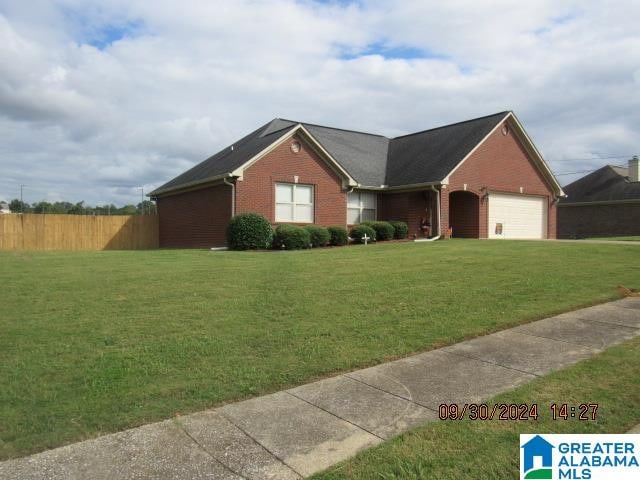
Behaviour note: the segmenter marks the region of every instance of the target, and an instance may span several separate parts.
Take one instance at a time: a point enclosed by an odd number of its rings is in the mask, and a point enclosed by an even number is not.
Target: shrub
[[[235,216],[229,221],[226,232],[228,248],[235,250],[241,250],[267,248],[271,246],[273,235],[273,230],[268,220],[262,215],[255,213],[243,213]]]
[[[310,242],[313,247],[321,247],[325,246],[330,242],[331,236],[327,228],[317,225],[308,225],[303,227],[310,235]]]
[[[348,233],[346,229],[342,227],[336,226],[331,226],[327,228],[330,235],[330,244],[334,246],[343,246],[348,244]]]
[[[350,236],[354,241],[356,243],[364,243],[364,240],[362,240],[365,234],[372,240],[370,241],[376,241],[376,231],[370,226],[361,224],[352,228],[350,232]]]
[[[389,222],[383,221],[367,221],[361,223],[374,229],[376,233],[376,240],[381,241],[390,240],[394,238],[395,230],[393,226]]]
[[[407,238],[408,234],[408,226],[406,222],[398,221],[392,221],[388,222],[394,227],[394,238],[397,239],[402,239]]]
[[[277,227],[274,234],[273,247],[276,249],[281,249],[283,248],[287,250],[302,249],[309,248],[311,241],[311,237],[308,231],[303,228],[294,225],[282,224]]]

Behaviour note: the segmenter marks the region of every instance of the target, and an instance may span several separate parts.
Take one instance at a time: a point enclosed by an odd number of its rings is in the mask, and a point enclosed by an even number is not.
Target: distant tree
[[[144,201],[138,204],[137,207],[137,212],[140,214],[156,214],[157,212],[155,202],[148,200],[144,200]]]
[[[26,202],[24,202],[18,199],[14,199],[9,203],[9,207],[12,213],[30,213],[31,211],[31,206]]]
[[[53,213],[53,205],[50,203],[46,201],[39,201],[41,202],[34,203],[32,206],[32,212],[35,213]]]
[[[117,213],[118,209],[114,204],[104,204],[106,205],[102,205],[94,207],[94,211],[96,215],[112,215]]]
[[[120,208],[117,213],[120,215],[134,215],[137,213],[137,209],[135,205],[131,204],[129,204]]]
[[[82,215],[87,213],[87,209],[84,205],[84,201],[79,201],[81,202],[78,202],[69,209],[67,213],[69,214]]]
[[[35,203],[31,205],[26,202],[22,202],[17,198],[8,203],[10,210],[14,213],[60,214],[81,215],[118,215],[157,214],[157,208],[155,202],[147,200],[136,205],[130,204],[119,207],[113,204],[98,205],[94,207],[87,205],[82,201],[75,203],[64,201],[49,202],[44,200]]]
[[[69,212],[73,206],[70,202],[66,202],[62,201],[64,202],[55,202],[52,207],[52,213],[61,214],[65,214],[69,213]]]

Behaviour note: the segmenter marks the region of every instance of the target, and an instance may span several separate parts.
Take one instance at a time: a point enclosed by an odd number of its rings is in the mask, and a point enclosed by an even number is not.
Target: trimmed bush
[[[349,236],[347,231],[345,228],[337,226],[331,226],[327,228],[330,235],[330,245],[335,246],[343,246],[348,244],[348,240]]]
[[[275,231],[273,243],[273,248],[277,249],[281,249],[283,248],[287,250],[304,249],[309,248],[311,241],[311,237],[309,232],[303,228],[294,225],[282,224],[277,227]]]
[[[364,240],[362,240],[365,234],[370,238],[370,241],[376,241],[376,231],[370,226],[361,224],[356,226],[351,229],[350,233],[350,237],[354,240],[355,243],[364,243]]]
[[[307,225],[302,228],[309,232],[310,236],[310,242],[313,247],[321,247],[325,246],[330,242],[331,236],[327,228],[317,225]]]
[[[262,215],[255,213],[243,213],[235,216],[229,221],[226,232],[227,242],[228,248],[235,250],[259,249],[268,248],[271,246],[273,235],[273,230],[269,221]]]
[[[397,239],[402,239],[407,238],[408,234],[408,226],[406,222],[398,221],[392,221],[388,222],[394,227],[394,238]]]
[[[389,222],[383,221],[368,221],[360,223],[374,229],[376,233],[376,241],[383,241],[390,240],[394,238],[395,230],[393,226]]]

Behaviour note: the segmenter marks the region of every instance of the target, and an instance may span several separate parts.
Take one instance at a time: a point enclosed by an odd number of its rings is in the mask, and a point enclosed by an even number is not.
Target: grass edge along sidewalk
[[[320,378],[389,361],[616,297],[615,285],[640,286],[640,270],[628,267],[637,260],[637,246],[460,240],[425,245],[410,243],[315,251],[255,253],[172,250],[125,252],[0,252],[0,278],[2,305],[0,324],[0,459],[12,458],[117,431],[301,385]]]
[[[313,480],[371,479],[394,480],[415,480],[429,478],[448,480],[470,478],[513,479],[519,476],[519,433],[624,433],[640,421],[640,337],[610,348],[594,357],[537,379],[512,391],[497,396],[487,401],[490,406],[496,403],[539,404],[539,421],[445,421],[428,424],[361,453],[355,457],[312,477]],[[564,420],[552,420],[549,406],[553,403],[575,405],[586,403],[599,404],[596,421]]]
[[[427,409],[437,410],[441,403],[480,401],[533,380],[536,376],[593,355],[600,350],[640,334],[640,299],[629,298],[611,304],[584,309],[532,323],[431,352],[334,377],[307,385],[210,410],[78,443],[25,458],[0,463],[0,476],[39,479],[44,471],[51,478],[83,478],[90,472],[94,478],[147,475],[162,478],[215,476],[219,478],[236,478],[235,472],[249,478],[293,478],[313,474],[399,433],[438,417]]]

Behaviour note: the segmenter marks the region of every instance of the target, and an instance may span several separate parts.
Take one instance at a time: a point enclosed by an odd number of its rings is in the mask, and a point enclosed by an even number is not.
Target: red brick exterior
[[[236,213],[255,212],[262,214],[275,225],[275,182],[294,183],[297,175],[299,184],[314,185],[314,223],[327,226],[332,225],[346,226],[346,191],[343,187],[341,179],[324,160],[319,157],[311,147],[297,136],[286,141],[245,170],[242,180],[236,182]],[[300,152],[294,153],[291,149],[291,145],[295,140],[301,144]]]
[[[428,217],[431,223],[433,229],[436,227],[437,219],[437,213],[435,210],[435,202],[434,198],[437,192],[426,190],[424,191],[418,191],[394,193],[386,192],[378,194],[378,207],[377,218],[380,220],[392,220],[403,221],[407,223],[409,228],[409,237],[423,237],[420,227],[422,217]]]
[[[201,189],[158,198],[157,203],[159,218],[159,246],[166,248],[207,248],[224,246],[226,242],[225,236],[226,226],[231,216],[231,186],[221,184]]]
[[[631,236],[640,235],[640,201],[636,203],[625,203],[602,205],[579,205],[573,206],[567,205],[558,207],[558,238],[578,238],[604,236]]]
[[[449,194],[449,222],[452,227],[454,236],[460,238],[480,238],[480,221],[479,210],[480,198],[475,194],[468,191],[457,191]]]
[[[499,126],[450,177],[449,184],[442,191],[442,227],[444,232],[450,225],[449,212],[449,197],[452,192],[463,190],[466,183],[466,190],[479,196],[479,238],[487,238],[488,202],[485,193],[489,191],[519,194],[522,186],[524,195],[539,195],[547,198],[549,208],[547,214],[547,232],[548,238],[556,238],[556,209],[552,187],[529,157],[510,127],[507,135],[503,135],[502,130]]]
[[[448,184],[441,189],[441,234],[453,223],[459,235],[487,238],[487,191],[519,194],[522,186],[524,194],[545,196],[548,200],[548,238],[556,238],[556,208],[553,202],[553,189],[533,163],[515,135],[510,130],[505,136],[499,127],[451,176]],[[235,190],[235,213],[258,212],[275,225],[275,186],[277,182],[296,183],[314,185],[314,223],[322,225],[335,225],[346,226],[347,210],[347,194],[342,179],[313,149],[302,136],[294,136],[275,148],[244,171],[242,180],[237,179]],[[225,245],[225,228],[230,217],[232,206],[232,188],[223,184],[159,198],[158,207],[160,218],[160,246],[165,247],[212,247]],[[378,220],[400,220],[408,223],[410,236],[423,237],[420,225],[422,217],[428,217],[436,234],[437,230],[436,192],[426,189],[418,191],[396,192],[378,192],[377,215]],[[300,142],[301,149],[296,153],[290,148],[293,142]],[[454,201],[453,218],[450,219],[450,198]],[[453,192],[467,190],[463,195]]]

